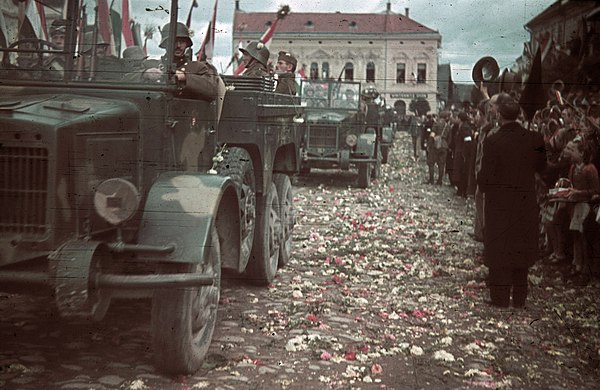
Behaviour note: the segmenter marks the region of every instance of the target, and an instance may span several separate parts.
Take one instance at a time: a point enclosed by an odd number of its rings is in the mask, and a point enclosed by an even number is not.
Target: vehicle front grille
[[[336,126],[328,126],[319,125],[315,126],[309,126],[308,143],[308,148],[338,148],[338,137],[337,130]]]
[[[35,234],[45,233],[46,227],[47,194],[48,188],[48,150],[43,148],[19,147],[0,147],[0,232]]]

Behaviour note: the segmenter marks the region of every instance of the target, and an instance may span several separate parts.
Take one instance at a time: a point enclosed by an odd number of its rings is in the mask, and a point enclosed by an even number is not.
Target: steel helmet
[[[361,95],[365,98],[370,99],[376,99],[379,95],[379,93],[375,87],[371,85],[372,86],[368,86],[362,91]]]
[[[256,41],[252,41],[244,48],[239,49],[242,53],[247,54],[265,66],[267,66],[268,60],[270,56],[270,53],[267,47],[262,42]]]
[[[110,45],[106,42],[105,42],[101,35],[102,34],[97,33],[96,39],[96,43],[95,44],[91,43],[93,42],[93,35],[94,35],[92,31],[87,31],[89,32],[85,32],[84,36],[83,49],[83,53],[87,53],[91,51],[92,47],[106,46]]]
[[[176,38],[185,38],[190,48],[193,44],[193,43],[190,37],[189,29],[183,23],[179,22],[176,25]],[[170,23],[167,23],[162,27],[161,32],[161,41],[158,47],[165,49],[167,45],[167,42],[169,38]]]

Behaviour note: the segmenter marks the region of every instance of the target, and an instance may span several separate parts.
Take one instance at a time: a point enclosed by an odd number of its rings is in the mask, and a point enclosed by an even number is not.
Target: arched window
[[[369,62],[367,65],[366,70],[366,81],[369,82],[375,82],[375,65],[373,62]]]
[[[329,79],[330,77],[329,71],[330,73],[329,67],[329,63],[327,62],[323,62],[322,67],[322,78],[325,79]]]
[[[316,62],[312,62],[310,68],[310,79],[318,79],[319,77],[319,68],[317,63]]]
[[[349,62],[345,64],[344,73],[344,79],[347,81],[353,81],[354,77],[354,67],[352,63],[350,62]]]

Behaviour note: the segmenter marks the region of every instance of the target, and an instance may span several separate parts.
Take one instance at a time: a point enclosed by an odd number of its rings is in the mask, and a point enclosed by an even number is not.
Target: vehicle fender
[[[233,182],[229,177],[207,174],[175,172],[162,173],[150,189],[144,208],[137,243],[153,245],[174,245],[176,249],[166,254],[141,254],[145,259],[189,263],[202,261],[209,250],[206,243],[210,243],[211,226],[216,223],[221,243],[225,237],[228,242],[222,246],[222,263],[229,264],[234,268],[238,268],[240,241],[240,205],[239,196]]]
[[[394,135],[392,127],[387,126],[382,128],[382,139],[383,143],[392,143]]]
[[[375,148],[376,134],[372,133],[365,134],[360,134],[358,137],[356,147],[356,153],[368,157],[374,156]]]

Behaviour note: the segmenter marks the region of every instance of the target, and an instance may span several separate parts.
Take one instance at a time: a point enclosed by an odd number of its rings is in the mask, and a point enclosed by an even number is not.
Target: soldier
[[[186,50],[192,46],[192,41],[190,37],[188,28],[182,23],[178,22],[176,25],[176,38],[174,51],[174,55],[176,63],[176,71],[175,76],[179,85],[181,86],[181,96],[186,97],[200,99],[209,101],[216,100],[219,83],[219,77],[216,69],[211,65],[203,61],[192,61],[186,58]],[[158,66],[144,70],[143,74],[143,78],[150,81],[156,81],[163,77],[163,72]],[[170,23],[167,23],[161,30],[162,39],[159,47],[166,48],[169,36]],[[163,63],[166,59],[163,56]]]
[[[128,47],[123,51],[122,56],[123,60],[126,64],[129,67],[133,70],[140,70],[144,68],[144,61],[149,57],[144,54],[143,50],[140,46],[134,45],[129,47]]]
[[[50,34],[50,41],[55,45],[56,49],[60,50],[64,49],[65,36],[66,30],[66,20],[62,19],[57,19],[52,22],[49,30]]]
[[[292,95],[296,95],[296,91],[295,72],[297,63],[297,59],[289,52],[281,51],[279,53],[277,64],[277,70],[278,80],[275,92]]]
[[[270,54],[268,48],[266,48],[262,42],[252,41],[244,48],[238,49],[242,52],[246,69],[243,75],[253,77],[265,77],[270,75],[267,66],[268,61]]]
[[[64,55],[52,53],[48,57],[44,64],[46,71],[45,76],[50,79],[58,79],[62,78],[64,74],[65,62]],[[53,50],[64,50],[66,27],[66,20],[62,19],[57,19],[52,22],[49,30],[50,34],[50,42],[55,46],[50,48]]]

